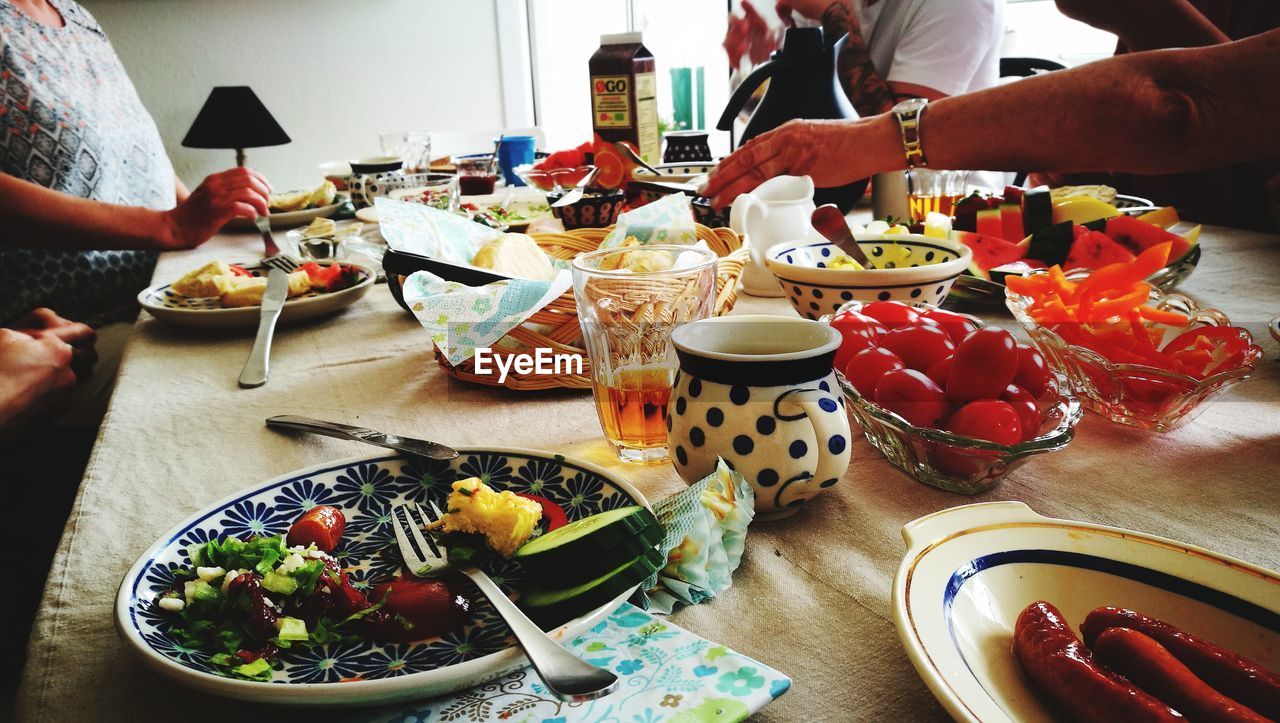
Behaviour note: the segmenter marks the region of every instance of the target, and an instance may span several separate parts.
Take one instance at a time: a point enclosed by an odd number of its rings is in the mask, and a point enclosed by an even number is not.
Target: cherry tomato
[[[885,327],[875,319],[856,312],[848,311],[839,314],[831,320],[831,325],[841,334],[842,342],[834,360],[835,368],[844,369],[852,357],[860,351],[877,345],[881,337],[886,331]]]
[[[876,319],[887,329],[894,329],[914,322],[921,315],[913,308],[900,302],[888,301],[878,301],[867,304],[862,307],[861,314]]]
[[[953,355],[949,355],[934,363],[925,373],[929,377],[945,390],[946,386],[953,363]]]
[[[1042,353],[1034,347],[1020,342],[1016,344],[1018,355],[1018,362],[1017,371],[1012,382],[1023,388],[1035,399],[1039,399],[1044,393],[1049,384],[1051,376],[1045,359]]]
[[[325,505],[318,505],[304,512],[292,525],[287,534],[287,541],[290,546],[315,544],[317,549],[323,552],[330,552],[338,546],[346,523],[343,511],[336,507]]]
[[[989,441],[1004,445],[1013,445],[1020,441],[1022,436],[1018,413],[1008,402],[994,400],[979,400],[967,404],[953,413],[947,425],[947,431],[961,435]]]
[[[910,369],[894,369],[882,375],[877,385],[875,399],[878,405],[898,414],[912,424],[921,427],[940,428],[951,408],[943,389],[922,372]]]
[[[538,502],[542,508],[542,518],[546,523],[546,531],[554,530],[567,524],[568,522],[566,514],[562,508],[550,499],[530,493],[514,493],[518,496]]]
[[[1007,331],[994,327],[984,327],[971,333],[956,349],[946,388],[948,396],[952,401],[960,403],[981,399],[997,399],[1012,380],[1017,370],[1019,357],[1014,339]]]
[[[925,371],[942,358],[951,356],[955,349],[955,345],[945,331],[939,327],[925,324],[913,324],[888,331],[880,340],[881,347],[890,350],[899,356],[907,368],[919,371]]]
[[[1039,433],[1041,416],[1036,400],[1028,391],[1015,384],[1009,384],[999,399],[1013,407],[1018,416],[1022,436],[1022,440],[1033,438]]]
[[[957,345],[962,342],[967,335],[979,327],[973,320],[964,315],[941,309],[930,309],[923,313],[923,318],[936,322],[947,332],[953,342]]]
[[[889,371],[906,367],[901,359],[891,351],[878,347],[872,347],[855,354],[844,370],[845,376],[864,398],[874,400],[877,385],[882,375]]]

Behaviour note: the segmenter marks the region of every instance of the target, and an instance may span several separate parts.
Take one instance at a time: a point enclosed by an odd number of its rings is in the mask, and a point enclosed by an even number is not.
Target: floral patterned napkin
[[[440,698],[403,705],[351,719],[351,723],[400,723],[505,721],[509,723],[568,723],[572,721],[613,721],[629,723],[726,723],[743,720],[786,692],[792,680],[783,673],[624,603],[603,621],[570,643],[570,649],[587,661],[615,672],[621,679],[614,693],[594,701],[575,703],[560,702],[544,686],[530,666],[475,688]]]
[[[379,229],[389,248],[469,267],[478,248],[486,242],[502,235],[500,231],[472,221],[464,216],[421,204],[401,201],[377,196],[375,203],[379,219]]]
[[[447,281],[427,271],[418,271],[409,276],[403,284],[403,297],[417,319],[430,334],[434,344],[442,350],[451,364],[456,365],[472,357],[478,347],[492,347],[510,330],[558,297],[573,284],[570,271],[561,270],[552,281],[516,279],[495,282],[479,287],[470,287],[457,282]]]
[[[696,223],[690,205],[690,197],[684,194],[670,194],[661,199],[620,215],[614,227],[601,243],[600,248],[610,248],[622,245],[628,236],[635,237],[642,245],[653,244],[693,245],[697,240]]]

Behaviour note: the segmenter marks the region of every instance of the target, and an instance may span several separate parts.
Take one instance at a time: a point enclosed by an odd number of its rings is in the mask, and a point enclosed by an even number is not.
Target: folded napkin
[[[610,248],[621,246],[628,237],[635,237],[642,245],[655,244],[692,245],[697,241],[696,223],[690,204],[690,197],[684,194],[670,194],[659,200],[622,214],[618,218],[614,228],[601,243],[600,248]]]
[[[662,614],[670,614],[676,603],[697,604],[714,597],[731,586],[733,573],[741,562],[748,526],[754,516],[754,489],[744,477],[719,460],[715,471],[682,492],[654,503],[653,510],[665,529],[665,537],[658,546],[668,561],[666,566],[642,584],[636,600],[642,608]]]
[[[616,721],[630,723],[717,723],[743,720],[786,692],[792,686],[789,676],[625,603],[588,632],[570,642],[568,648],[588,662],[609,669],[621,677],[616,691],[594,702],[564,703],[550,694],[530,666],[480,686],[440,698],[399,706],[349,720],[364,723],[423,723],[427,721],[537,723],[568,723],[572,721]]]
[[[427,271],[418,271],[409,276],[402,285],[404,301],[452,365],[457,365],[474,356],[477,347],[492,347],[507,333],[562,294],[572,285],[571,272],[562,269],[552,281],[515,279],[500,281],[477,287],[470,287],[457,282],[447,281]]]

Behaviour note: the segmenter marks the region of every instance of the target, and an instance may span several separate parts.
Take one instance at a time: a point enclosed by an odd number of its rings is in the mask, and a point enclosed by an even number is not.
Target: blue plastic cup
[[[535,138],[531,136],[506,136],[502,139],[498,154],[498,161],[507,185],[524,186],[524,182],[514,173],[514,168],[520,165],[533,163],[534,158]]]

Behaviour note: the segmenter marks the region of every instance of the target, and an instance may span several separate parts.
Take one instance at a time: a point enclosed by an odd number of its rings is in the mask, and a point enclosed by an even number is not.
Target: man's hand
[[[0,432],[8,432],[23,424],[56,414],[66,407],[76,386],[76,376],[71,367],[74,349],[51,332],[26,333],[12,329],[0,328]]]
[[[189,249],[204,243],[232,218],[238,217],[253,218],[258,215],[268,215],[270,185],[262,175],[248,168],[238,167],[207,177],[189,197],[173,209],[164,213],[165,230],[159,244],[161,250]]]
[[[78,384],[82,384],[90,379],[98,356],[94,348],[97,333],[89,326],[63,318],[49,308],[37,308],[9,327],[37,339],[50,335],[69,345],[72,350],[71,368],[75,375]]]
[[[750,65],[754,66],[766,60],[774,50],[778,48],[779,42],[777,34],[773,31],[748,0],[742,0],[742,9],[745,14],[741,17],[730,14],[724,46],[729,57],[731,71],[738,69],[744,56],[748,58]]]

